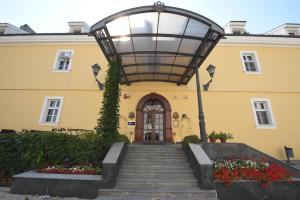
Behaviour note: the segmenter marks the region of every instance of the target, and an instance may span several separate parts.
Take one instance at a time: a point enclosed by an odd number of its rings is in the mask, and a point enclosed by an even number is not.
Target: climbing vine
[[[115,58],[109,65],[105,80],[105,89],[103,94],[102,105],[99,115],[100,116],[97,122],[96,132],[100,135],[110,144],[114,141],[115,138],[119,135],[118,131],[119,125],[119,113],[120,91],[120,85],[121,77],[120,73],[121,65],[121,58]]]

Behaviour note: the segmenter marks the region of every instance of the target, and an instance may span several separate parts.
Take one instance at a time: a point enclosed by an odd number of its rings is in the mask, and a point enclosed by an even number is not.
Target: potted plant
[[[212,131],[208,137],[210,142],[213,143],[215,143],[217,139],[217,133],[216,135],[215,131]]]
[[[229,139],[233,139],[233,138],[232,134],[223,132],[221,132],[217,134],[217,138],[220,139],[221,143],[227,143],[225,142]]]

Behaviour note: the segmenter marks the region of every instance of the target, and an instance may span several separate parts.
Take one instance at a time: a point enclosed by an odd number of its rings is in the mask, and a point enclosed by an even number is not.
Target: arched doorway
[[[171,108],[169,103],[166,98],[158,94],[154,93],[150,93],[142,98],[139,102],[137,106],[136,115],[135,141],[140,142],[148,142],[152,143],[161,142],[172,142],[171,114]]]

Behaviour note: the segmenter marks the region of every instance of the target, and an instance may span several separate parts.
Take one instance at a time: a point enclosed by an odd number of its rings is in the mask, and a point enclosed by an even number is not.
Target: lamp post
[[[98,76],[100,69],[101,71],[100,65],[98,63],[94,63],[96,64],[92,65],[92,69],[93,73],[94,76],[99,88],[99,90],[103,90],[104,88],[104,84],[102,84],[97,78],[97,74]]]
[[[200,136],[201,142],[207,142],[206,131],[204,115],[202,103],[202,100],[200,86],[200,82],[198,68],[196,64],[196,62],[194,66],[196,77],[197,93],[198,105],[198,109],[199,115],[198,113],[199,118],[199,122]],[[211,78],[211,80],[206,84],[204,85],[204,89],[206,92],[205,87],[205,85],[207,85],[207,90],[209,86],[209,85],[212,81],[212,79],[214,75],[215,69],[216,67],[212,65],[209,65],[207,68],[207,70]]]
[[[208,91],[208,89],[210,85],[210,84],[212,81],[214,76],[215,70],[216,67],[213,65],[209,65],[206,70],[207,70],[211,78],[209,82],[203,85],[203,87],[204,91]]]
[[[206,131],[205,125],[204,114],[203,110],[201,94],[200,87],[200,82],[198,68],[196,62],[194,66],[196,77],[197,92],[198,106],[198,112],[199,120],[200,138],[201,142],[207,142]]]

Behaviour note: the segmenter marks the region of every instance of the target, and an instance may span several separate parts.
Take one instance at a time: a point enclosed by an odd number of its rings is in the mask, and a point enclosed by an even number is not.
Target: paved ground
[[[20,195],[10,194],[9,192],[9,188],[5,187],[0,187],[0,200],[82,200],[78,198],[61,198],[57,197],[41,196],[24,195]]]

